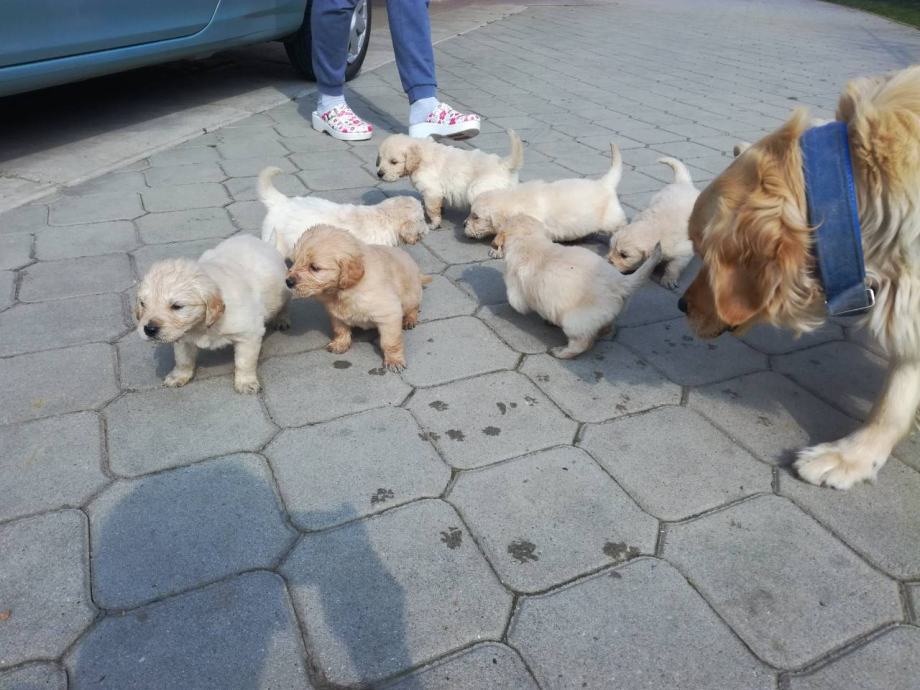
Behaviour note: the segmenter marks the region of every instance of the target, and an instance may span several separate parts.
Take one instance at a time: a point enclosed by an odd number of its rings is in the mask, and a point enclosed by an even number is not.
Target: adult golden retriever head
[[[823,293],[814,273],[811,249],[812,231],[807,222],[807,212],[799,137],[808,126],[807,113],[799,110],[782,128],[741,152],[729,167],[700,194],[690,218],[689,233],[696,252],[702,259],[703,267],[680,301],[694,331],[701,337],[713,338],[728,330],[743,331],[760,321],[807,332],[821,323],[823,308]]]

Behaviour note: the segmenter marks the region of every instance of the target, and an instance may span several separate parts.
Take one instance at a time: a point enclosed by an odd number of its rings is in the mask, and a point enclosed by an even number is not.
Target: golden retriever
[[[518,183],[518,174],[523,164],[523,144],[514,130],[508,130],[511,150],[507,159],[478,150],[469,150],[437,143],[429,139],[420,140],[399,134],[389,136],[381,142],[376,163],[378,178],[391,182],[407,176],[421,195],[432,227],[437,228],[441,224],[442,206],[445,202],[450,207],[467,208],[477,196],[485,191],[508,188]]]
[[[601,179],[570,178],[551,182],[529,181],[506,190],[485,192],[476,198],[466,221],[464,231],[467,237],[480,238],[492,236],[515,215],[522,214],[531,216],[545,225],[550,239],[557,241],[576,240],[597,232],[609,234],[626,224],[626,216],[615,193],[622,175],[622,159],[618,146],[611,144],[611,168]],[[495,247],[492,252],[493,257],[501,258],[501,247]]]
[[[406,368],[402,331],[416,326],[422,295],[422,286],[430,282],[431,278],[422,274],[411,256],[401,249],[364,243],[343,229],[321,224],[308,230],[298,240],[293,252],[293,263],[288,272],[286,283],[296,297],[304,298],[315,297],[324,305],[331,320],[333,339],[326,347],[330,352],[343,353],[351,347],[351,327],[378,328],[385,366],[394,372]]]
[[[658,281],[669,290],[677,287],[680,276],[693,257],[693,247],[688,236],[688,221],[699,192],[694,185],[689,171],[682,162],[674,158],[661,158],[658,162],[668,165],[674,171],[674,181],[657,192],[650,201],[649,206],[639,213],[629,225],[615,232],[611,239],[608,260],[624,274],[629,274],[644,262],[655,246],[660,244],[662,252],[662,271]]]
[[[629,276],[624,276],[594,252],[582,247],[557,245],[549,238],[545,225],[528,215],[515,215],[503,225],[495,239],[495,244],[504,248],[505,265],[504,276],[509,303],[518,313],[526,314],[533,310],[544,319],[560,327],[568,338],[567,346],[552,349],[550,354],[563,359],[573,358],[591,348],[600,334],[610,329],[628,299],[647,279],[661,257],[660,247],[653,248],[648,261]]]
[[[234,387],[239,393],[254,393],[261,389],[255,370],[268,322],[283,330],[290,325],[286,309],[290,294],[285,286],[286,269],[283,258],[272,247],[249,235],[238,235],[228,239],[202,254],[198,261],[178,258],[159,261],[150,268],[138,287],[134,312],[138,333],[146,340],[174,344],[175,368],[165,377],[164,384],[173,387],[185,385],[194,375],[198,348],[217,349],[233,344],[235,370]]]
[[[846,489],[861,481],[874,478],[900,439],[908,433],[920,400],[920,65],[883,77],[856,79],[847,85],[838,103],[837,119],[847,123],[867,275],[876,285],[877,302],[863,320],[890,357],[888,380],[867,422],[848,436],[801,451],[795,465],[800,476],[811,483]],[[812,231],[808,221],[799,136],[812,124],[801,110],[785,126],[748,148],[699,197],[690,220],[690,236],[705,265],[680,302],[694,330],[702,337],[712,338],[727,330],[743,331],[755,323],[765,322],[803,332],[816,328],[825,318],[824,296],[812,252]]]
[[[414,244],[429,231],[421,204],[416,198],[409,196],[392,197],[374,205],[341,204],[317,197],[287,197],[273,186],[272,179],[282,171],[275,167],[268,167],[260,173],[257,185],[259,199],[267,209],[262,228],[261,239],[271,244],[286,258],[290,257],[292,248],[300,236],[307,228],[322,224],[326,224],[344,228],[363,241],[372,244],[395,246],[400,243]]]

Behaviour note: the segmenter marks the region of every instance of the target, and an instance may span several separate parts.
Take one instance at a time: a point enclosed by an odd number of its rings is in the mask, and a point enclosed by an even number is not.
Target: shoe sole
[[[424,138],[429,137],[446,138],[454,140],[464,140],[474,137],[480,133],[480,122],[473,123],[463,123],[460,125],[446,125],[431,123],[421,123],[409,126],[409,136],[415,138]]]
[[[359,133],[361,132],[349,133],[338,132],[327,123],[315,112],[312,115],[312,128],[319,132],[323,132],[338,140],[345,141],[358,141],[371,139],[373,132]]]

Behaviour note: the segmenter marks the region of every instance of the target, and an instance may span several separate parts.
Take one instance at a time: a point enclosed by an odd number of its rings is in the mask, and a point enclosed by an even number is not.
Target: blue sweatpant
[[[427,0],[387,0],[387,9],[397,67],[403,87],[411,103],[422,98],[435,97],[437,88]],[[314,73],[321,93],[334,96],[342,95],[345,78],[347,49],[352,13],[357,0],[312,0],[311,29]]]

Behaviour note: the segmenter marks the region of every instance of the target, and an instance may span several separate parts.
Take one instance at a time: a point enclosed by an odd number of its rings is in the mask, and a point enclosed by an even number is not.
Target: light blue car
[[[311,53],[310,12],[313,0],[0,0],[0,97],[183,58],[203,57],[228,48],[275,40],[283,40],[291,63],[305,78],[313,80]],[[358,73],[367,51],[371,25],[370,0],[358,0],[352,18],[346,78],[350,79]]]

